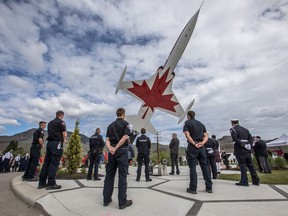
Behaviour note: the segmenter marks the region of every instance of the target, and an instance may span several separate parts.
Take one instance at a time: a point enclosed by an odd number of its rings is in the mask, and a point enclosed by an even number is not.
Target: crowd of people
[[[99,167],[104,160],[107,161],[103,192],[103,202],[104,206],[108,206],[112,202],[112,198],[115,176],[118,169],[118,198],[119,208],[123,209],[132,205],[132,200],[127,199],[127,180],[128,170],[135,156],[135,152],[129,138],[132,132],[131,125],[125,120],[125,109],[119,108],[116,112],[117,119],[108,126],[105,143],[102,136],[100,128],[97,128],[95,132],[89,139],[89,151],[83,159],[84,167],[88,168],[87,180],[101,181],[101,177],[98,171]],[[47,123],[44,121],[39,122],[39,127],[34,133],[30,152],[21,157],[19,154],[14,156],[12,151],[5,152],[1,157],[1,172],[20,171],[24,171],[22,178],[25,181],[39,181],[38,185],[38,189],[46,188],[46,190],[51,190],[60,189],[61,185],[56,184],[56,172],[61,160],[63,165],[66,163],[62,156],[63,152],[63,145],[66,143],[67,137],[66,125],[64,121],[64,112],[60,110],[56,112],[56,117],[48,123],[48,133],[45,156],[40,159],[41,150],[44,146],[44,131]],[[215,135],[210,137],[206,129],[205,125],[196,119],[194,110],[187,113],[187,120],[183,127],[183,132],[187,140],[186,156],[179,155],[179,140],[176,133],[172,133],[172,138],[169,145],[170,152],[171,168],[170,175],[180,175],[179,162],[180,165],[188,163],[189,169],[190,182],[186,191],[192,194],[197,194],[197,178],[196,165],[200,165],[205,184],[205,188],[208,193],[213,193],[213,184],[212,179],[216,179],[222,168],[221,163],[225,165],[227,170],[230,168],[228,154],[224,151],[220,152],[220,147]],[[260,185],[259,178],[252,162],[251,152],[253,152],[257,160],[260,172],[267,173],[271,173],[271,169],[268,161],[267,146],[260,136],[252,137],[249,130],[239,125],[239,119],[234,119],[230,121],[232,125],[230,132],[234,146],[234,154],[241,172],[241,180],[235,184],[238,186],[249,186],[247,175],[247,168],[249,169],[252,179],[252,185]],[[146,182],[152,181],[150,169],[151,165],[150,159],[151,143],[150,139],[146,134],[145,128],[141,128],[141,134],[137,137],[135,145],[138,153],[136,163],[138,167],[135,181],[140,182],[143,164]],[[42,161],[43,165],[38,178],[35,174],[40,161]],[[102,153],[105,146],[107,147],[109,153]]]

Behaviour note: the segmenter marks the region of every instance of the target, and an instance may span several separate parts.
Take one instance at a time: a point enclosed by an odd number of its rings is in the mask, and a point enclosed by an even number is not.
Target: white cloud
[[[65,111],[68,128],[74,129],[75,119],[80,118],[82,134],[90,135],[98,125],[104,133],[106,126],[115,118],[115,109],[121,106],[125,107],[128,114],[136,114],[141,104],[135,99],[122,93],[115,96],[115,88],[123,68],[127,65],[128,69],[125,80],[150,78],[156,70],[158,66],[164,64],[176,40],[186,23],[198,9],[202,1],[192,1],[187,0],[179,2],[171,0],[166,1],[158,0],[136,1],[131,0],[119,1],[90,0],[80,1],[33,1],[29,3],[0,3],[0,78],[0,116],[33,127],[42,119],[48,120],[54,118],[56,110],[61,109]],[[287,131],[285,124],[288,119],[286,107],[288,103],[286,95],[287,90],[288,38],[287,20],[288,8],[286,1],[271,2],[267,0],[245,1],[205,1],[201,9],[197,24],[191,39],[176,69],[173,90],[176,96],[185,109],[192,99],[196,99],[193,107],[199,120],[206,124],[208,130],[220,137],[229,133],[230,118],[239,118],[241,123],[254,133],[266,138],[273,138]],[[177,118],[157,110],[152,120],[158,130],[162,132],[163,142],[169,142],[172,132],[176,131],[183,143],[182,124],[177,125]],[[8,123],[0,123],[0,133],[7,133]],[[8,131],[9,135],[15,131]]]

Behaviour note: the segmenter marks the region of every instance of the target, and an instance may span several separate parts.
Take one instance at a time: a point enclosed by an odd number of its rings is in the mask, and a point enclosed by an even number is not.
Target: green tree
[[[79,119],[78,119],[75,124],[75,128],[69,139],[68,145],[66,149],[65,150],[64,154],[66,157],[66,163],[67,171],[69,174],[73,174],[76,173],[76,172],[79,167],[81,160],[81,141],[79,133],[79,126],[80,122]]]
[[[10,142],[10,143],[5,150],[5,152],[7,152],[11,150],[16,151],[18,148],[18,141],[13,140],[11,141]]]

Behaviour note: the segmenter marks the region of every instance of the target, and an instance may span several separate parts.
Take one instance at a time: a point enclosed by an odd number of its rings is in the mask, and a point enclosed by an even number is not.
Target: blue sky
[[[116,107],[124,107],[131,116],[137,113],[141,103],[135,99],[122,93],[115,95],[115,89],[123,68],[127,65],[128,69],[125,80],[150,78],[156,71],[159,65],[163,65],[179,35],[188,21],[198,9],[203,1],[193,0],[174,1],[170,0],[149,0],[145,1],[123,0],[106,1],[102,0],[84,0],[74,1],[67,0],[33,1],[0,1],[0,135],[11,135],[37,126],[40,120],[51,120],[59,108],[65,112],[65,120],[69,130],[73,130],[76,119],[80,118],[80,132],[88,136],[99,126],[104,133],[107,126],[115,117]],[[288,1],[275,1],[265,0],[243,1],[239,0],[229,1],[221,0],[217,1],[207,0],[202,6],[196,27],[189,43],[175,70],[176,76],[174,80],[173,91],[184,108],[195,98],[194,110],[197,118],[205,124],[209,132],[219,137],[229,134],[230,118],[240,118],[240,124],[248,128],[253,135],[259,135],[267,139],[277,137],[287,131],[288,113],[288,75],[287,71],[288,61]],[[152,123],[161,133],[162,143],[168,143],[173,132],[179,133],[180,140],[185,141],[182,131],[183,123],[177,124],[178,118],[157,110],[152,119]]]

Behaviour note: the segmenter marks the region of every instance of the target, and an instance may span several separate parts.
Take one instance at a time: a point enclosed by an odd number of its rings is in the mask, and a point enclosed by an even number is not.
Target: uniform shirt
[[[267,157],[268,155],[267,150],[267,146],[265,142],[262,140],[260,140],[256,142],[254,146],[254,150],[257,156],[264,157],[262,156]]]
[[[5,159],[9,159],[9,161],[12,156],[13,158],[13,154],[9,151],[5,153],[4,157]]]
[[[208,139],[204,146],[206,150],[206,153],[210,154],[210,155],[214,154],[214,153],[216,149],[216,144],[212,138],[208,138]]]
[[[39,139],[40,137],[43,141],[44,139],[44,131],[40,126],[33,134],[33,139],[32,144],[36,145],[39,144]]]
[[[245,145],[250,144],[252,147],[253,139],[248,129],[245,128],[239,125],[236,125],[230,129],[230,133],[234,144],[234,154],[249,153],[251,152],[246,147],[245,149]]]
[[[199,121],[195,119],[191,118],[192,119],[187,120],[184,125],[183,129],[183,133],[184,132],[188,131],[192,139],[195,141],[201,142],[202,141],[204,137],[204,133],[206,133],[206,127]],[[187,145],[190,146],[192,145]]]
[[[94,151],[100,153],[98,152],[102,152],[103,148],[104,148],[105,144],[101,135],[97,133],[96,133],[90,137],[89,140],[89,145],[91,153],[94,149]]]
[[[179,140],[176,136],[176,138],[172,138],[170,144],[169,143],[170,153],[173,154],[178,154],[179,148]]]
[[[56,118],[48,123],[48,136],[47,140],[50,141],[58,141],[56,142],[62,141],[62,142],[64,141],[62,133],[66,131],[66,125],[64,121],[59,118],[56,117]]]
[[[121,139],[124,135],[129,135],[130,133],[130,128],[128,127],[129,123],[121,118],[118,118],[108,126],[106,136],[107,137],[109,138],[111,144],[114,148]],[[128,142],[126,140],[125,143],[120,147],[127,146],[128,144]]]
[[[149,152],[151,147],[151,143],[150,138],[143,134],[141,136],[136,139],[136,146],[138,150],[138,153],[145,154],[149,154]]]

